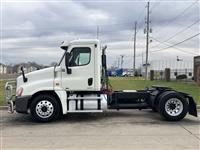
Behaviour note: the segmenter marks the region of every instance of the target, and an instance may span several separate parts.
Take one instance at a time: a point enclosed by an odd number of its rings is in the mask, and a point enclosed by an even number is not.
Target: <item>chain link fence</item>
[[[170,71],[170,73],[166,74],[165,70],[152,70],[150,71],[154,73],[150,73],[150,79],[153,80],[151,79],[156,80],[166,80],[166,76],[169,76],[170,80],[173,81],[178,81],[193,82],[194,78],[193,69],[172,69],[168,68]]]

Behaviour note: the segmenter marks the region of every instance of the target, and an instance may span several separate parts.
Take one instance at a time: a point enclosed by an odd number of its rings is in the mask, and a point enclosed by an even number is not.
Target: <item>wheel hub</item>
[[[174,104],[170,104],[169,107],[172,111],[173,110],[176,108],[176,105]]]
[[[48,111],[47,110],[47,107],[45,106],[44,106],[40,109],[44,112]]]
[[[41,101],[37,103],[36,108],[35,107],[37,115],[42,118],[47,118],[51,116],[53,114],[54,110],[53,104],[49,101],[47,100],[41,100]]]
[[[167,101],[165,105],[165,109],[166,113],[170,115],[171,116],[177,116],[181,114],[183,110],[183,104],[181,100],[177,98],[172,98],[168,100]]]

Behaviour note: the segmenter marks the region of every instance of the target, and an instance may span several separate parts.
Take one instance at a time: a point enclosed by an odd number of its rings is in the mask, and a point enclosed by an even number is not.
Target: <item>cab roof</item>
[[[97,39],[77,39],[79,40],[67,41],[63,41],[62,45],[61,43],[61,48],[64,49],[66,49],[64,48],[74,44],[78,45],[81,44],[98,44],[101,42]]]

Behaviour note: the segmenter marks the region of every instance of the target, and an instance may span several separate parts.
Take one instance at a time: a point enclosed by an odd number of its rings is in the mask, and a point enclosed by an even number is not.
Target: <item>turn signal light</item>
[[[21,97],[23,92],[23,88],[21,87],[20,87],[17,92],[17,96]]]

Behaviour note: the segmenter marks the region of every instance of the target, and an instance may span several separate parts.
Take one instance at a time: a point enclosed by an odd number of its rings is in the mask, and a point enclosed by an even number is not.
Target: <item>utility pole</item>
[[[143,51],[142,53],[142,67],[144,63],[143,56]]]
[[[135,22],[134,33],[134,52],[133,65],[133,76],[135,76],[135,71],[136,67],[135,69],[136,59],[136,35],[137,31],[136,33],[137,27],[137,22]]]
[[[97,29],[96,38],[99,39],[99,26],[97,26]]]
[[[149,21],[150,23],[149,18],[149,5],[150,5],[148,1],[147,6],[147,19],[145,23],[146,23],[146,55],[145,70],[145,80],[147,80],[148,76],[148,61],[149,47]]]
[[[120,58],[118,56],[118,69],[120,66]]]
[[[142,56],[141,68],[141,76],[143,73],[143,67],[144,61],[143,57],[143,53],[142,51],[142,55],[141,58]]]
[[[121,69],[123,69],[123,65],[124,59],[123,61],[124,55],[121,55]]]

